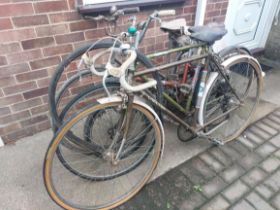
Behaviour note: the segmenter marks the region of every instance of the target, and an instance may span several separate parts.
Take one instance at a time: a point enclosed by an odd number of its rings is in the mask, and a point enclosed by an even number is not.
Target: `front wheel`
[[[114,156],[114,150],[104,153],[102,157],[98,157],[93,154],[74,151],[62,146],[65,160],[80,174],[70,172],[59,159],[56,152],[69,132],[74,133],[84,139],[83,131],[81,132],[86,124],[87,118],[94,113],[105,113],[109,111],[119,110],[121,106],[121,101],[117,102],[98,102],[74,116],[65,124],[59,130],[51,142],[47,151],[45,158],[43,176],[46,188],[50,196],[57,204],[66,209],[83,209],[87,210],[98,209],[110,209],[122,204],[132,197],[142,188],[152,175],[157,165],[161,155],[163,135],[157,118],[150,110],[139,104],[133,103],[132,110],[134,114],[137,113],[143,118],[145,123],[141,125],[137,122],[132,121],[130,125],[128,137],[139,136],[146,129],[145,138],[139,149],[128,155],[120,159],[115,163],[112,159]],[[106,141],[110,142],[109,138],[111,138],[103,124],[98,131],[99,135],[95,135],[95,138],[99,138],[99,141]],[[119,118],[116,111],[114,117]],[[90,145],[84,148],[90,150]],[[86,178],[91,176],[91,179]],[[151,148],[151,141],[153,145]]]
[[[238,137],[243,132],[250,122],[260,98],[260,94],[262,83],[261,69],[257,61],[253,58],[247,55],[240,55],[235,58],[232,58],[224,62],[225,70],[225,74],[228,81],[220,74],[213,83],[206,95],[205,101],[201,108],[203,119],[203,124],[207,125],[203,132],[212,139],[219,139],[225,143]],[[232,89],[233,89],[236,94],[233,93]]]

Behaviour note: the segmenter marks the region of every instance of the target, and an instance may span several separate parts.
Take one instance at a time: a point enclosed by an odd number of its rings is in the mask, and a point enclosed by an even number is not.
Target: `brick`
[[[26,16],[16,17],[12,18],[13,22],[16,27],[20,27],[33,26],[47,24],[49,23],[47,15],[33,15],[31,16]]]
[[[235,150],[227,145],[225,145],[222,147],[219,148],[225,153],[225,156],[226,154],[228,158],[229,156],[231,160],[234,161],[240,158],[240,154]]]
[[[202,210],[211,210],[222,209],[226,209],[231,205],[221,196],[216,196],[216,197],[212,199],[199,209]]]
[[[0,56],[0,66],[7,65],[7,60],[5,56]]]
[[[20,63],[22,64],[11,65],[3,67],[0,67],[0,76],[6,77],[11,75],[20,73],[29,71],[29,66],[25,63]]]
[[[11,21],[9,18],[3,18],[5,19],[0,19],[0,30],[5,30],[14,28],[13,27]]]
[[[48,78],[41,79],[37,81],[38,87],[44,87],[49,86],[51,79],[50,77],[46,77]]]
[[[14,123],[3,126],[0,127],[0,135],[5,135],[12,132],[13,131],[17,130],[21,128],[20,124],[17,122],[15,123]]]
[[[196,7],[194,6],[187,6],[189,7],[184,7],[183,13],[184,12],[186,14],[194,13],[196,11]]]
[[[66,12],[54,14],[49,14],[50,21],[53,23],[65,22],[70,21],[80,20],[81,19],[81,15],[77,14],[79,13],[75,11],[76,12]]]
[[[73,32],[78,31],[82,31],[88,29],[93,29],[97,28],[97,23],[94,21],[83,21],[85,20],[81,21],[70,23],[70,31]],[[105,35],[104,32],[103,35]]]
[[[271,190],[275,192],[279,191],[280,187],[280,170],[277,171],[270,177],[266,180],[265,180],[264,184]]]
[[[49,120],[48,120],[41,122],[36,125],[37,126],[37,130],[38,132],[49,129],[51,128],[51,124]]]
[[[0,107],[0,116],[2,116],[10,114],[11,112],[9,107]]]
[[[85,32],[85,35],[86,39],[97,39],[102,37],[105,36],[106,33],[104,29],[97,29],[93,30],[90,30]],[[141,45],[144,46],[145,44],[144,42],[149,43],[150,42],[147,42],[144,38],[144,41]],[[154,36],[153,38],[147,38],[149,39],[148,41],[151,39],[155,40]],[[155,42],[154,40],[153,44]]]
[[[9,96],[0,98],[0,106],[4,106],[8,105],[13,104],[15,103],[23,100],[22,95],[18,94],[18,95]]]
[[[239,199],[240,198],[247,192],[249,191],[249,188],[243,183],[239,180],[238,180],[235,182],[226,189],[222,194],[232,203]]]
[[[37,98],[35,97],[46,95],[48,91],[48,87],[44,87],[46,88],[41,88],[34,90],[23,93],[24,98],[26,99]]]
[[[179,209],[182,210],[190,210],[197,209],[197,207],[203,203],[204,201],[205,203],[205,199],[201,194],[197,193],[192,193],[191,195],[187,197],[183,203],[181,204]]]
[[[183,164],[179,167],[179,170],[194,183],[200,183],[204,181],[204,177],[194,168],[192,166],[191,162],[187,162]]]
[[[266,171],[269,173],[271,173],[275,170],[280,166],[280,158],[276,156],[272,156],[270,157],[263,162],[262,161],[261,167]]]
[[[212,169],[217,172],[221,171],[224,168],[222,164],[216,160],[208,153],[204,153],[199,156],[211,169]]]
[[[239,202],[230,209],[233,210],[246,210],[244,209],[249,210],[254,210],[256,209],[252,207],[246,200],[243,200]]]
[[[0,78],[0,87],[4,87],[12,84],[15,83],[15,78],[12,76],[8,76],[6,77],[4,76]]]
[[[42,37],[44,38],[39,38],[33,39],[22,41],[22,45],[23,49],[27,50],[28,49],[39,48],[52,45],[54,44],[54,38],[52,37]]]
[[[45,56],[50,56],[63,54],[72,52],[73,50],[72,45],[61,45],[63,46],[59,46],[51,47],[43,49],[43,52]]]
[[[36,98],[34,99],[33,99],[19,103],[12,105],[11,108],[13,111],[20,111],[31,108],[32,107],[34,107],[42,104],[42,102],[40,98]]]
[[[223,190],[222,189],[226,186],[226,184],[221,178],[217,176],[206,184],[202,186],[202,192],[207,198],[211,198],[212,197],[219,192]]]
[[[31,3],[21,3],[17,4],[12,4],[0,5],[0,17],[13,16],[18,16],[32,14],[34,13],[33,8]]]
[[[266,140],[261,137],[253,133],[248,130],[245,132],[244,133],[244,138],[248,139],[248,140],[253,142],[258,145],[259,144],[261,144]]]
[[[67,3],[63,0],[59,1],[50,1],[40,2],[34,3],[35,12],[38,13],[45,13],[59,11],[67,10],[68,8]]]
[[[273,115],[269,115],[268,119],[273,120],[271,121],[275,122],[278,126],[280,122],[280,118],[276,117],[278,116]]]
[[[238,138],[239,142],[240,142],[245,146],[251,151],[255,148],[256,148],[257,145],[252,141],[251,141],[248,139],[241,136]]]
[[[21,121],[20,123],[22,127],[27,127],[34,124],[44,121],[46,121],[48,119],[47,115],[40,115],[38,116],[37,116],[30,118],[26,120]]]
[[[269,190],[265,185],[261,184],[254,189],[266,199],[269,199],[274,193]]]
[[[21,49],[21,48],[19,43],[12,43],[4,44],[0,43],[0,54],[7,54],[14,53],[22,50]]]
[[[231,183],[232,182],[238,178],[245,173],[244,169],[240,166],[236,164],[228,168],[219,175],[228,183]]]
[[[23,51],[25,52],[16,53],[8,55],[7,56],[7,57],[9,64],[13,64],[30,61],[41,58],[42,57],[42,53],[40,49],[35,49],[37,50]]]
[[[277,194],[279,195],[277,195],[272,199],[271,204],[275,206],[277,208],[275,209],[280,209],[280,193]]]
[[[21,112],[11,114],[0,118],[0,124],[9,124],[9,123],[17,121],[28,118],[31,116],[29,112],[29,111],[26,110]]]
[[[11,86],[4,88],[3,89],[3,90],[5,94],[5,95],[9,95],[22,92],[25,91],[33,89],[35,89],[37,86],[36,82],[32,81],[33,82],[22,83],[24,84],[19,84]]]
[[[233,161],[229,158],[231,157],[226,156],[219,147],[214,147],[210,149],[209,152],[220,162],[225,166],[229,166],[232,162]]]
[[[275,210],[271,205],[264,200],[258,195],[254,192],[253,192],[245,199],[248,200],[253,207],[258,210]]]
[[[251,126],[249,130],[250,130],[250,132],[254,133],[254,134],[262,139],[263,139],[264,142],[265,140],[270,138],[272,136],[266,132],[267,131],[262,130],[258,127],[254,126]]]
[[[207,18],[210,17],[219,16],[220,15],[220,11],[218,10],[215,10],[207,12],[205,17]]]
[[[49,108],[48,104],[45,104],[38,106],[30,109],[32,115],[37,115],[37,114],[46,112],[50,109]]]
[[[194,169],[195,167],[195,170],[199,172],[204,178],[205,179],[209,179],[217,175],[216,174],[216,173],[207,166],[204,162],[205,161],[203,161],[198,158],[195,158],[191,160],[191,164]]]
[[[279,133],[280,128],[279,121],[278,123],[272,120],[273,119],[266,118],[262,120],[262,122],[278,131]]]
[[[76,10],[76,3],[78,3],[78,0],[68,0],[69,9],[72,10]],[[80,5],[79,3],[78,5]],[[81,3],[82,3],[82,2],[81,1]]]
[[[39,37],[56,35],[59,34],[67,34],[69,32],[68,25],[66,24],[60,24],[58,25],[50,25],[41,27],[37,27],[36,30],[36,32]]]
[[[74,33],[63,35],[59,35],[55,36],[55,39],[58,45],[59,44],[70,43],[79,41],[83,41],[85,39],[84,34],[83,32],[76,32],[78,33]]]
[[[254,152],[252,153],[250,153],[246,156],[242,158],[239,162],[239,163],[243,168],[248,169],[252,168],[253,167],[258,164],[261,160],[260,156],[259,156]]]
[[[264,143],[266,144],[261,145],[256,151],[260,156],[265,157],[273,153],[276,149],[273,145],[269,143]]]
[[[25,137],[32,135],[36,132],[36,130],[35,126],[31,127],[22,129],[20,130],[18,130],[10,134],[3,136],[3,139],[6,145],[7,144],[14,142],[14,141],[22,138]]]
[[[252,187],[256,185],[261,181],[268,175],[260,169],[258,168],[254,168],[254,169],[249,172],[249,173],[242,177],[242,180],[247,184]]]
[[[269,142],[273,145],[279,148],[280,148],[280,140],[279,139],[280,135],[279,135],[275,137],[270,140]]]
[[[10,42],[19,41],[27,39],[35,38],[36,36],[35,32],[33,28],[29,28],[25,29],[13,30],[4,31],[0,32],[0,42]]]
[[[0,6],[2,4],[10,3],[12,1],[10,0],[3,0],[0,2]]]
[[[17,81],[22,82],[24,82],[37,79],[40,78],[42,78],[48,76],[48,74],[46,70],[44,69],[42,70],[34,71],[21,74],[16,75],[16,77]]]
[[[241,156],[243,156],[247,154],[248,154],[248,150],[249,150],[248,148],[244,147],[244,145],[238,141],[232,141],[229,143],[229,147],[230,146],[236,150]]]
[[[265,123],[266,122],[260,121],[262,122],[258,122],[258,123],[254,125],[257,127],[263,130],[264,130],[272,136],[273,135],[277,134],[278,132],[277,130],[270,126]]]
[[[31,65],[32,70],[43,68],[50,66],[53,66],[58,64],[59,62],[60,64],[60,58],[56,56],[54,57],[50,57],[34,61],[30,62],[30,67]]]

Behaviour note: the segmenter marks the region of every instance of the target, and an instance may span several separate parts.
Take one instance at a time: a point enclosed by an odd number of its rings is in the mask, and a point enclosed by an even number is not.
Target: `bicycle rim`
[[[205,124],[218,117],[221,117],[208,126],[204,131],[206,133],[212,138],[222,140],[224,143],[232,140],[239,136],[242,132],[249,124],[258,103],[262,84],[260,73],[258,68],[253,62],[249,62],[245,59],[236,62],[226,68],[227,72],[227,77],[230,84],[242,102],[242,104],[232,92],[224,78],[220,74],[210,89],[206,97],[206,101],[203,108],[203,120]]]
[[[113,208],[125,202],[138,192],[150,178],[159,161],[162,144],[162,138],[159,125],[155,118],[148,110],[137,104],[133,104],[133,109],[141,113],[150,122],[151,128],[150,134],[145,134],[148,142],[154,141],[154,146],[146,148],[142,145],[139,149],[120,161],[120,163],[116,166],[101,158],[84,156],[83,154],[78,154],[69,149],[69,160],[73,160],[72,164],[76,164],[80,171],[85,171],[99,177],[114,173],[121,168],[128,168],[133,165],[139,160],[139,154],[141,158],[144,154],[139,151],[146,151],[143,153],[148,153],[138,166],[126,173],[108,180],[100,179],[95,181],[82,178],[68,171],[57,158],[56,151],[67,132],[71,131],[90,115],[95,112],[100,112],[100,110],[117,108],[120,104],[119,102],[113,103],[99,104],[91,107],[81,112],[75,116],[67,123],[63,126],[54,138],[50,145],[46,154],[44,165],[44,180],[46,188],[50,196],[57,204],[66,209],[108,209]]]

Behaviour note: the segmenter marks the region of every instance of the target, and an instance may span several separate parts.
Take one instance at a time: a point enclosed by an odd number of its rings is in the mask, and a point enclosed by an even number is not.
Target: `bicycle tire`
[[[237,94],[240,98],[244,96],[243,100],[244,100],[243,105],[240,105],[241,109],[237,108],[223,118],[222,117],[220,124],[214,125],[210,125],[213,132],[208,136],[212,138],[221,140],[225,143],[235,139],[245,130],[249,123],[255,111],[260,99],[260,94],[262,87],[262,81],[261,70],[260,66],[256,60],[251,57],[247,55],[238,55],[240,56],[233,57],[225,64],[225,68],[230,74],[228,78]],[[205,102],[202,108],[204,120],[204,124],[215,118],[214,114],[215,108],[222,113],[227,113],[225,112],[231,109],[223,110],[224,103],[228,103],[228,105],[236,103],[236,97],[231,93],[226,92],[230,92],[228,87],[225,86],[225,82],[222,77],[217,77],[207,93]],[[250,101],[252,104],[249,111],[247,113],[244,106],[249,106]],[[245,84],[245,89],[243,93],[241,89],[242,83]],[[245,72],[249,78],[246,87]],[[234,81],[239,84],[233,85]],[[249,100],[249,95],[253,100]],[[235,129],[234,131],[230,131],[230,129]],[[232,109],[236,108],[232,105]],[[245,105],[246,102],[249,105]],[[252,91],[250,93],[247,91]],[[238,119],[240,121],[237,123]],[[216,104],[216,107],[213,106]],[[244,114],[248,113],[248,115]]]
[[[145,116],[151,123],[154,133],[153,133],[155,144],[152,149],[154,151],[149,153],[152,155],[151,163],[148,163],[148,158],[138,166],[125,175],[105,181],[101,180],[97,181],[89,181],[85,182],[81,177],[65,172],[63,175],[60,170],[66,169],[61,166],[61,162],[58,162],[57,168],[55,170],[56,164],[55,159],[57,149],[64,137],[64,135],[85,117],[94,112],[100,110],[110,107],[116,107],[120,105],[121,101],[119,102],[97,103],[83,110],[74,116],[66,123],[62,126],[54,137],[49,146],[45,156],[43,172],[44,183],[47,191],[53,201],[63,208],[68,209],[110,209],[118,206],[125,202],[135,195],[145,185],[152,175],[157,165],[161,155],[163,143],[162,141],[163,135],[159,122],[159,117],[155,121],[155,116],[152,111],[141,105],[133,102],[133,109],[137,110]],[[87,199],[94,204],[80,203]],[[54,180],[54,173],[57,173],[58,181]],[[67,179],[69,175],[73,175],[75,179],[72,176],[67,183],[61,183],[68,181]],[[96,202],[101,197],[104,201]],[[66,196],[65,193],[70,193],[69,197]],[[107,198],[112,195],[115,198]],[[139,177],[139,182],[135,179]],[[146,165],[147,169],[143,170]],[[127,182],[125,184],[121,182]],[[107,170],[105,166],[105,171]]]

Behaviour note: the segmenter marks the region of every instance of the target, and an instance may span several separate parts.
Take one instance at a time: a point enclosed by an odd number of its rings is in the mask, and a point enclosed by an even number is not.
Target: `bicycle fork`
[[[122,93],[121,96],[123,100],[121,107],[121,111],[122,111],[120,120],[119,121],[117,130],[115,135],[111,144],[105,153],[105,160],[107,156],[108,157],[113,165],[117,165],[121,157],[121,156],[125,143],[127,140],[128,133],[131,121],[132,115],[132,107],[133,103],[134,95],[130,93]],[[122,138],[121,143],[119,147],[117,152],[112,152],[114,147],[119,140],[121,138]]]

